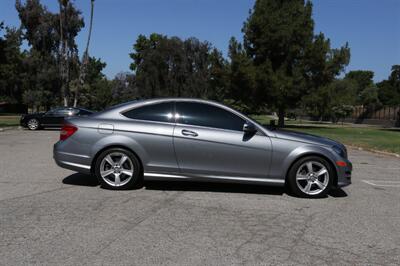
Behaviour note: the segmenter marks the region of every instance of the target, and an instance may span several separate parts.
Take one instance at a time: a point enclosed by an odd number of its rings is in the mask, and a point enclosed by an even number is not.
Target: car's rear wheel
[[[310,156],[301,159],[294,163],[289,172],[288,177],[288,182],[291,189],[295,194],[301,197],[305,197],[314,198],[326,196],[330,189],[331,189],[334,176],[334,172],[330,164],[324,159],[320,157],[314,156]]]
[[[125,149],[119,148],[113,148],[105,151],[100,154],[96,162],[95,167],[95,173],[100,182],[104,188],[119,190],[129,189],[134,187],[140,182],[141,172],[140,164],[138,160],[135,155],[131,152]]]
[[[40,124],[38,120],[39,119],[33,118],[31,119],[29,119],[27,123],[27,126],[29,130],[38,130],[40,126]]]

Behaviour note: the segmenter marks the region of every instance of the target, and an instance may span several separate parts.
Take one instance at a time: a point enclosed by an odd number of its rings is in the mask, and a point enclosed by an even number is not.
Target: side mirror
[[[253,124],[249,122],[245,122],[245,124],[243,126],[243,131],[246,133],[255,133],[257,130],[254,124]]]

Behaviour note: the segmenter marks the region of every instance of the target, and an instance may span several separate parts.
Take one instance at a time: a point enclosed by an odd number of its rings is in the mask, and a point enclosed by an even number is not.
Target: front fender
[[[300,158],[307,156],[310,156],[315,155],[320,156],[326,159],[330,162],[334,169],[337,175],[338,171],[337,167],[335,163],[337,161],[337,157],[333,151],[332,151],[327,147],[309,144],[307,145],[300,146],[291,152],[290,152],[286,158],[283,162],[282,169],[285,169],[285,172],[282,172],[282,176],[286,178],[287,174],[290,169],[291,165]]]
[[[338,156],[331,150],[327,146],[323,146],[314,144],[300,142],[277,138],[271,138],[273,145],[273,150],[272,161],[270,171],[270,177],[278,179],[285,179],[288,172],[292,164],[297,160],[302,157],[310,155],[316,155],[321,156],[328,160],[332,165],[337,172],[338,170],[335,164],[336,161],[339,160]]]

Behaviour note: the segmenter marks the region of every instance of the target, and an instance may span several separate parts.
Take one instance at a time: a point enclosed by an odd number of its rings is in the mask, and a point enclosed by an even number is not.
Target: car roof
[[[122,117],[121,113],[136,108],[147,105],[148,104],[152,104],[164,102],[194,102],[214,105],[233,113],[244,119],[249,121],[255,124],[263,132],[268,135],[274,135],[259,124],[257,122],[236,110],[221,103],[212,100],[208,100],[197,98],[190,98],[168,97],[165,98],[159,98],[145,99],[135,100],[119,104],[108,108],[103,111],[93,114],[92,117],[96,117],[104,119],[115,119],[115,117]]]

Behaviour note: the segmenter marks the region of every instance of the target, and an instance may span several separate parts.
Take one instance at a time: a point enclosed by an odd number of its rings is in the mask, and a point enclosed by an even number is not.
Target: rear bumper
[[[71,153],[60,150],[63,144],[62,141],[58,141],[60,142],[55,143],[53,147],[53,158],[58,166],[71,170],[82,173],[86,174],[90,174],[91,172],[91,159],[89,156],[78,154]]]

